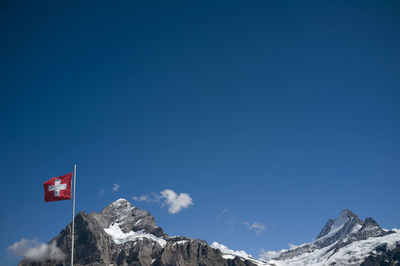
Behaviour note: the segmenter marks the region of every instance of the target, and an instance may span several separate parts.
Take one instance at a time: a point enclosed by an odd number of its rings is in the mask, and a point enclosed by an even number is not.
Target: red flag
[[[71,185],[72,173],[68,173],[68,174],[58,177],[54,177],[49,180],[43,184],[45,192],[45,201],[47,202],[52,201],[67,200],[71,199]]]

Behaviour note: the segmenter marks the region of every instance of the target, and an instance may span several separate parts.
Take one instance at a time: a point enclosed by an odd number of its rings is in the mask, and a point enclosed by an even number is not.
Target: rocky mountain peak
[[[129,201],[125,199],[118,199],[107,206],[99,213],[91,213],[98,221],[100,225],[104,228],[108,228],[112,226],[118,226],[123,233],[128,233],[132,231],[142,231],[147,233],[152,234],[158,237],[167,237],[167,236],[160,227],[155,224],[155,220],[153,216],[147,211],[139,209],[131,205]]]
[[[276,261],[292,261],[294,265],[304,265],[313,264],[319,265],[322,263],[316,263],[322,257],[326,256],[326,260],[341,261],[340,265],[360,265],[359,262],[362,261],[365,255],[359,255],[367,250],[372,251],[378,247],[381,240],[372,240],[371,238],[378,237],[387,237],[385,241],[391,242],[391,248],[396,248],[396,242],[398,237],[395,231],[391,231],[383,230],[374,219],[368,217],[364,222],[360,219],[353,212],[348,209],[343,209],[335,220],[329,219],[316,239],[309,243],[301,245],[299,247],[281,253],[279,257],[275,258]],[[393,252],[384,250],[389,253],[384,255],[390,260]],[[300,258],[309,256],[310,261],[306,262]],[[375,260],[381,253],[375,253],[379,255],[373,255],[371,260]],[[357,246],[360,241],[369,240],[363,243],[361,247]],[[379,264],[367,264],[370,265],[381,265]],[[346,257],[348,253],[352,256]],[[325,265],[331,265],[329,262]],[[298,258],[297,263],[295,258]],[[354,255],[358,252],[358,255]]]
[[[90,213],[80,212],[75,218],[75,265],[79,266],[88,265],[141,265],[155,266],[218,265],[224,266],[283,265],[379,265],[388,262],[398,263],[400,256],[400,230],[394,229],[390,231],[382,229],[374,219],[367,217],[364,223],[353,213],[349,209],[344,209],[335,220],[329,219],[317,239],[286,251],[268,261],[256,260],[243,251],[234,251],[221,244],[216,243],[209,246],[206,241],[179,236],[169,237],[155,223],[153,216],[148,212],[132,206],[130,202],[124,199],[118,199],[107,206],[99,213]],[[20,265],[38,266],[69,265],[70,261],[68,256],[71,252],[71,223],[48,243],[59,248],[66,256],[55,261],[49,258],[44,261],[22,260]]]
[[[209,246],[206,241],[182,237],[168,237],[159,226],[155,224],[154,217],[148,212],[132,206],[130,202],[124,199],[118,199],[107,206],[99,213],[93,212],[89,214],[81,211],[75,218],[75,265],[140,265],[167,266],[176,265],[180,266],[189,265],[209,265],[236,266],[255,265],[249,261],[237,258],[233,259],[225,259],[220,251]],[[49,244],[53,244],[66,254],[71,254],[71,223],[59,233],[60,234],[51,240]],[[45,266],[62,265],[69,265],[69,256],[59,261],[46,260],[39,263],[28,260],[21,261],[20,265],[41,265]]]
[[[118,199],[107,206],[100,212],[100,216],[103,221],[106,222],[105,227],[107,227],[112,223],[120,223],[125,221],[133,216],[133,208],[129,201],[128,201],[124,199]]]
[[[329,219],[315,240],[309,244],[303,245],[298,248],[286,251],[282,253],[279,257],[279,259],[289,259],[299,255],[329,246],[354,233],[358,231],[362,226],[364,224],[362,220],[357,217],[351,210],[347,209],[343,209],[340,213],[335,220]]]
[[[369,217],[367,217],[363,225],[357,234],[357,237],[360,239],[365,239],[369,237],[382,236],[388,234],[389,232],[384,231],[373,218]]]
[[[354,221],[355,224],[363,225],[363,221],[361,219],[360,220],[356,214],[355,214],[350,210],[346,208],[347,209],[343,209],[338,216],[334,221],[334,222],[332,225],[332,229],[339,228],[340,228],[344,225],[350,221]]]
[[[371,217],[367,217],[362,228],[362,229],[373,228],[380,228],[380,227],[376,221],[372,218]]]
[[[348,209],[343,209],[340,213],[335,220],[329,219],[328,221],[317,237],[317,239],[319,239],[327,236],[328,235],[332,235],[337,232],[340,233],[341,237],[351,232],[355,225],[357,225],[361,226],[365,223],[360,219],[359,220],[358,216]]]
[[[336,222],[340,218],[345,217],[343,218],[353,219],[355,220],[357,224],[362,225],[363,223],[363,221],[355,214],[349,209],[345,208],[347,209],[342,210],[337,219],[336,218]]]

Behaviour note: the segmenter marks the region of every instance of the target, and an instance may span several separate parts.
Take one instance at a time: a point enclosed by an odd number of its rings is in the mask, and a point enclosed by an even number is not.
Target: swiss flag
[[[68,174],[58,177],[54,177],[44,183],[43,184],[45,192],[45,201],[47,202],[52,201],[67,200],[71,199],[71,185],[72,173],[68,173]]]

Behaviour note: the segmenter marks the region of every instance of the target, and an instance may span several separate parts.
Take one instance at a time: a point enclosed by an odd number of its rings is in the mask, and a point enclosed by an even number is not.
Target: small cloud
[[[112,190],[116,192],[117,191],[119,190],[120,186],[119,184],[113,184],[113,186]]]
[[[7,250],[30,261],[41,262],[46,260],[59,261],[65,259],[65,254],[61,250],[61,249],[57,247],[55,242],[50,243],[52,244],[41,243],[36,240],[29,240],[22,238],[21,240],[8,247]]]
[[[103,196],[105,192],[106,191],[102,188],[99,192],[98,194],[99,196]]]
[[[289,243],[290,250],[294,249],[298,247],[299,246],[291,243]]]
[[[150,199],[149,195],[142,195],[138,197],[134,196],[132,196],[132,199],[139,202],[144,201],[148,202],[152,200]]]
[[[264,224],[257,222],[253,222],[255,223],[250,224],[247,222],[244,223],[249,230],[255,230],[257,236],[266,230],[266,226]]]
[[[167,205],[169,213],[174,214],[179,212],[183,208],[187,208],[191,205],[193,205],[193,203],[192,199],[189,194],[185,193],[180,193],[179,195],[172,190],[168,189],[164,189],[160,194],[160,199],[164,200],[163,204]]]
[[[283,249],[279,251],[269,250],[271,251],[266,251],[263,249],[262,249],[260,254],[259,255],[259,259],[267,261],[277,257],[282,253],[286,251],[288,250]]]
[[[228,210],[229,209],[225,208],[220,212],[223,214],[228,212]]]

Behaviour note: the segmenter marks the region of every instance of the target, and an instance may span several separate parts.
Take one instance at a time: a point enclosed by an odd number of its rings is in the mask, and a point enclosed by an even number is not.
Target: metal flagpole
[[[74,164],[73,179],[73,206],[72,223],[72,239],[71,256],[71,266],[73,266],[74,250],[74,227],[75,209],[75,197],[76,179],[76,164]]]

